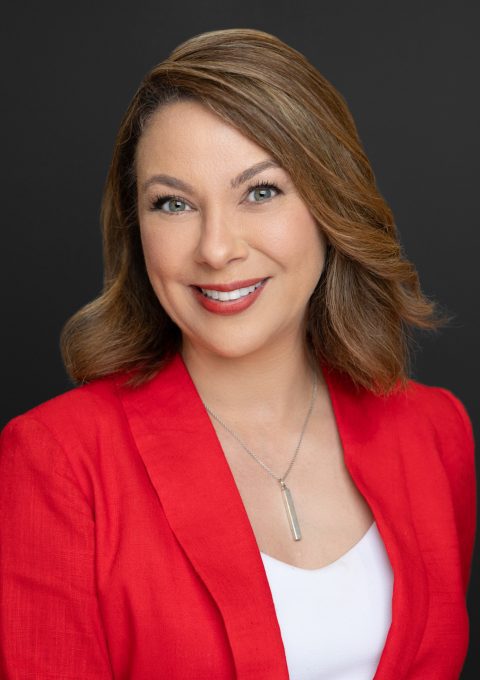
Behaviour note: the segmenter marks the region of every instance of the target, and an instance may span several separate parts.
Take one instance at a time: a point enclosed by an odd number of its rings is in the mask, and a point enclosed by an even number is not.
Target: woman
[[[422,296],[413,266],[402,256],[392,216],[378,191],[346,105],[336,91],[302,56],[271,35],[251,29],[209,32],[187,41],[147,75],[131,103],[119,131],[103,200],[106,281],[102,295],[75,315],[65,327],[62,340],[66,368],[80,386],[16,418],[3,430],[1,459],[2,555],[2,677],[107,679],[240,678],[451,679],[459,676],[467,648],[468,624],[465,603],[474,534],[475,491],[472,431],[464,406],[448,391],[407,380],[408,328],[433,328],[439,323],[431,303]]]

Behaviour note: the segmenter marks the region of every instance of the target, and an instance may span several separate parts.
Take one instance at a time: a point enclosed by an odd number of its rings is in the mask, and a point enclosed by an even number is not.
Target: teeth
[[[201,288],[202,293],[208,298],[223,301],[227,301],[236,300],[246,296],[250,294],[256,290],[262,283],[262,281],[260,281],[256,284],[248,287],[242,288],[227,292],[225,291],[209,290]]]

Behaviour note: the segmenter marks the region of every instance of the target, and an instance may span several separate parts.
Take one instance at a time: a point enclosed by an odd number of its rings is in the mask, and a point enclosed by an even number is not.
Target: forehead
[[[266,159],[272,155],[237,129],[205,106],[196,101],[180,101],[162,106],[148,121],[138,143],[136,157],[136,166],[139,182],[149,174],[158,172],[183,174],[189,177],[226,173],[230,177],[248,166]]]

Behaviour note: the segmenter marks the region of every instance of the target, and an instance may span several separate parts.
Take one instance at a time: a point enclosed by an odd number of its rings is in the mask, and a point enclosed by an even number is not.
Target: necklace
[[[230,433],[248,454],[268,473],[277,481],[279,482],[286,513],[293,539],[296,541],[301,540],[302,537],[293,499],[290,489],[286,486],[285,481],[293,466],[300,448],[307,425],[313,409],[317,391],[317,376],[314,371],[312,394],[308,411],[305,418],[299,439],[292,458],[285,473],[280,477],[273,472],[241,439],[213,410],[204,403],[204,406],[207,411],[226,431]]]

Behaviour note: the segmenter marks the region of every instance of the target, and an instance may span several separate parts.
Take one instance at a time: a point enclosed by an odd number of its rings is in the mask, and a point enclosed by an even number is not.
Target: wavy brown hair
[[[326,266],[309,303],[306,341],[317,359],[350,375],[354,382],[382,394],[407,380],[411,328],[433,329],[440,324],[432,302],[423,297],[415,269],[402,253],[392,213],[379,191],[347,105],[332,85],[298,52],[270,34],[251,29],[231,29],[203,33],[183,43],[146,75],[130,104],[120,126],[105,187],[101,210],[104,252],[104,289],[99,297],[78,311],[64,326],[61,343],[66,370],[77,383],[114,373],[130,372],[130,384],[139,384],[153,376],[162,364],[180,348],[181,332],[163,310],[150,284],[143,257],[138,224],[135,162],[136,146],[150,117],[164,104],[191,98],[205,105],[267,151],[288,172],[327,240]]]

